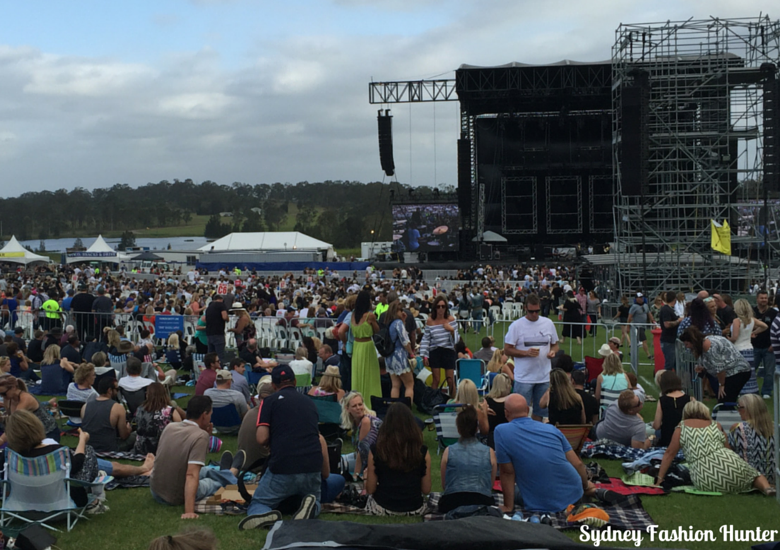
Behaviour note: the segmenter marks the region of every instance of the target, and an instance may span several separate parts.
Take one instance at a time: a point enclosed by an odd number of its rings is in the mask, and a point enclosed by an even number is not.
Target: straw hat
[[[340,373],[338,366],[332,365],[326,368],[322,376],[333,376],[331,377],[341,378]]]
[[[607,343],[606,343],[602,345],[598,351],[598,354],[602,356],[603,357],[607,357],[613,353],[612,350]]]

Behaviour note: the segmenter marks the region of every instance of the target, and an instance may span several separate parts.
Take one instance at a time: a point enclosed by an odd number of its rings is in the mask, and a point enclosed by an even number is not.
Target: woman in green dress
[[[658,473],[657,484],[662,484],[665,476],[679,450],[682,449],[687,462],[694,487],[699,491],[732,493],[748,492],[757,489],[768,496],[775,495],[775,488],[769,484],[767,479],[729,448],[726,436],[719,423],[712,421],[709,409],[701,401],[691,401],[684,407],[682,421],[675,431],[672,440],[665,453]]]
[[[371,301],[369,292],[364,290],[358,294],[350,321],[350,329],[354,337],[352,356],[352,390],[362,393],[367,403],[371,403],[371,396],[382,397],[379,365],[377,353],[372,337],[379,329],[376,316],[371,310]]]

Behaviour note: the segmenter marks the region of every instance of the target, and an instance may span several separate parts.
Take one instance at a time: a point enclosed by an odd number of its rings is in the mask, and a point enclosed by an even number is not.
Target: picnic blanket
[[[113,478],[110,482],[105,485],[105,490],[110,491],[119,488],[129,488],[150,487],[150,476],[142,476],[130,476],[118,478]]]
[[[610,478],[610,482],[601,482],[595,483],[596,487],[612,491],[625,496],[634,494],[653,495],[663,495],[668,494],[664,489],[641,484],[632,483],[625,479],[630,476],[624,476],[623,480],[616,478]],[[651,486],[655,480],[651,478]]]
[[[117,460],[125,460],[138,461],[142,462],[146,460],[146,456],[141,454],[136,454],[131,452],[109,451],[102,452],[96,452],[96,455],[101,458]]]
[[[630,494],[618,504],[601,506],[610,515],[610,520],[608,524],[614,528],[625,530],[646,530],[655,523],[644,508],[638,495]],[[431,493],[428,502],[428,511],[423,517],[423,521],[435,521],[444,519],[444,515],[431,510],[438,510],[438,501],[443,493]],[[555,514],[551,514],[552,526],[559,530],[568,529],[578,529],[580,524],[570,524],[566,521],[567,515],[564,511]],[[495,505],[500,507],[503,503],[503,496],[500,492],[493,495]],[[524,517],[531,517],[535,512],[522,510]]]
[[[581,456],[587,458],[599,457],[633,462],[642,459],[647,453],[655,453],[659,451],[665,451],[665,447],[659,447],[646,450],[620,445],[608,440],[598,440],[594,442],[586,442],[581,451]],[[676,459],[681,461],[685,459],[682,452],[678,452]]]

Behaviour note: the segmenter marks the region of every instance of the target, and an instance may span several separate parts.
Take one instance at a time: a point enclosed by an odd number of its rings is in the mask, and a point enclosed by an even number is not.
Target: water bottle
[[[524,518],[522,512],[522,511],[517,510],[519,511],[516,511],[512,518],[513,521],[524,521]]]
[[[529,520],[530,523],[540,524],[540,518],[538,514],[533,514]]]

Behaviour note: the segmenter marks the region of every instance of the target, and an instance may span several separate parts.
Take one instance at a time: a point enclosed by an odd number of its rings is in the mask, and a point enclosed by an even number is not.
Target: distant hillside
[[[252,185],[241,183],[222,185],[209,181],[198,184],[189,179],[152,183],[136,188],[123,184],[91,191],[82,188],[26,193],[18,197],[0,199],[3,240],[15,235],[20,240],[91,236],[101,233],[107,237],[119,237],[126,229],[145,237],[168,237],[201,235],[216,237],[235,231],[300,231],[333,244],[339,248],[358,248],[361,241],[372,239],[371,230],[375,231],[374,240],[391,240],[392,226],[389,203],[390,191],[401,194],[406,186],[395,183],[337,181],[262,184]],[[415,196],[432,196],[432,188],[415,186]]]

